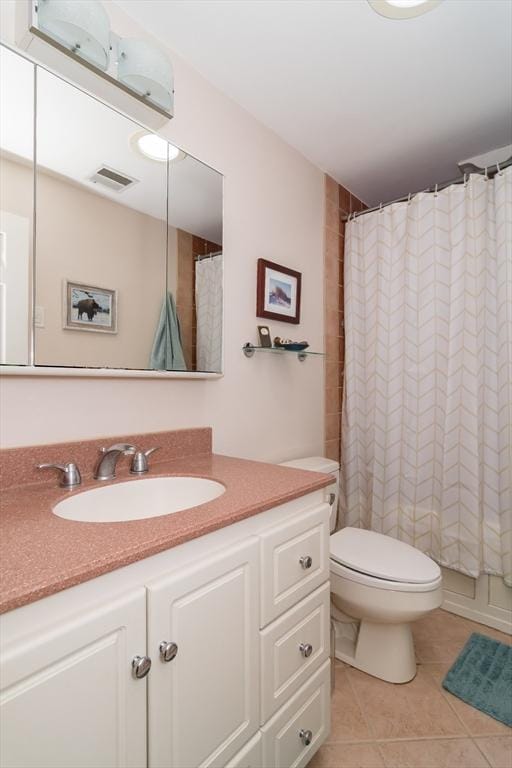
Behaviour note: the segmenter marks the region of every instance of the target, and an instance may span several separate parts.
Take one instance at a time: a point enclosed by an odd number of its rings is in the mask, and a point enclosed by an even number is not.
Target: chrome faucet
[[[122,455],[133,455],[136,451],[136,446],[129,444],[115,444],[107,448],[101,448],[100,452],[102,455],[98,461],[94,474],[94,478],[98,480],[111,480],[115,478],[117,462]]]

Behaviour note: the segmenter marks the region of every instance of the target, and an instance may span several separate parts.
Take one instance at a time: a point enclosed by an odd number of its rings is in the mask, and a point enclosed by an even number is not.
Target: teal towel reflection
[[[166,370],[183,371],[187,370],[182,347],[180,327],[174,299],[171,293],[167,293],[163,303],[159,321],[157,328],[151,353],[149,367],[156,370]]]

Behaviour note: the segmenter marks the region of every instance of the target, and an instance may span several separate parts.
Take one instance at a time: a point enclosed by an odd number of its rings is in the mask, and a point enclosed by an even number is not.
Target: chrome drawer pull
[[[312,564],[312,557],[308,555],[300,557],[299,562],[301,566],[304,570],[311,568]]]
[[[310,730],[301,729],[300,733],[299,731],[299,736],[302,742],[305,746],[309,746],[311,743],[313,736],[312,731]]]
[[[176,656],[178,652],[178,647],[176,643],[166,641],[162,641],[159,647],[161,660],[165,662],[169,662],[173,660]]]
[[[307,658],[311,655],[313,650],[313,646],[311,644],[307,643],[301,643],[299,646],[300,651],[305,658]]]
[[[135,678],[140,679],[144,678],[149,672],[151,668],[151,659],[146,656],[135,656],[132,661],[132,668],[133,674]]]

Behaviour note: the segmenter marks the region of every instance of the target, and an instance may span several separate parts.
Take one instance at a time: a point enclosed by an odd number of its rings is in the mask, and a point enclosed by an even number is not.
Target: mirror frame
[[[222,309],[222,370],[218,372],[184,371],[167,371],[147,369],[104,368],[60,366],[39,366],[34,364],[35,354],[35,323],[34,308],[35,304],[34,283],[36,252],[36,239],[34,235],[30,260],[29,311],[31,315],[29,326],[29,363],[25,365],[0,363],[0,378],[4,376],[78,378],[178,379],[200,380],[224,378],[225,354],[224,344],[225,334],[225,300]],[[34,105],[33,124],[34,157],[33,164],[34,184],[37,171],[37,148],[35,131],[37,102],[37,67],[60,79],[130,120],[142,129],[155,133],[154,129],[91,92],[59,72],[41,63],[16,47],[0,41],[0,45],[30,63],[34,69]],[[223,240],[224,234],[225,197],[224,193],[225,175],[188,152],[186,154],[222,176],[222,218]],[[35,236],[36,218],[36,198],[34,194],[32,213],[32,232]],[[224,269],[222,275],[222,288],[224,296],[225,282]]]

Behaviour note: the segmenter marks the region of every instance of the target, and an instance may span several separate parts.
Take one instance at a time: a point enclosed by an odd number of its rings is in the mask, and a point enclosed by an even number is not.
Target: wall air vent
[[[138,180],[107,166],[104,165],[99,168],[90,176],[88,180],[96,184],[102,185],[115,192],[122,192],[124,191],[138,182]]]

